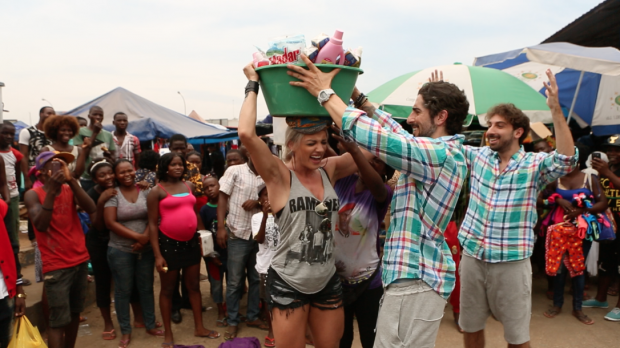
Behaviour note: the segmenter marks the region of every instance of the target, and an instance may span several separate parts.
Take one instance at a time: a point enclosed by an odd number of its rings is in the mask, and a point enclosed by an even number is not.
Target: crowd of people
[[[250,64],[243,69],[248,81],[238,131],[243,147],[222,155],[213,149],[197,153],[180,133],[169,138],[169,153],[141,150],[138,138],[127,132],[128,118],[122,111],[113,115],[114,133],[102,129],[104,110],[96,105],[90,109],[86,125],[74,116],[56,114],[50,106],[41,109],[39,122],[19,133],[19,151],[12,147],[16,128],[8,121],[0,127],[0,212],[5,222],[0,227],[0,348],[7,347],[12,319],[24,315],[26,298],[19,260],[19,178],[23,173],[29,234],[35,248],[36,281],[44,282],[43,305],[49,348],[74,348],[85,300],[90,261],[95,282],[96,302],[104,322],[102,340],[116,340],[120,348],[131,346],[133,328],[144,328],[149,335],[161,337],[163,348],[174,348],[173,323],[182,322],[181,307],[192,310],[196,338],[237,340],[240,324],[265,330],[265,347],[352,347],[356,319],[362,347],[433,347],[448,298],[465,347],[485,347],[485,324],[490,315],[502,323],[508,347],[529,347],[532,304],[532,254],[543,254],[534,261],[549,277],[549,291],[554,304],[543,314],[551,319],[561,313],[566,275],[573,284],[573,315],[585,325],[595,322],[582,311],[582,307],[608,308],[607,291],[618,277],[619,243],[601,237],[615,228],[620,208],[613,200],[620,196],[620,136],[608,138],[604,157],[587,154],[596,149],[574,142],[560,106],[555,76],[547,71],[546,93],[556,135],[555,142],[539,141],[529,153],[521,146],[530,133],[529,119],[513,104],[498,104],[487,112],[487,147],[466,146],[461,132],[470,105],[462,89],[435,76],[420,89],[407,122],[413,129],[410,134],[385,111],[376,109],[358,89],[353,90],[352,106],[335,96],[330,83],[337,72],[323,73],[304,57],[307,67],[289,66],[293,86],[307,89],[326,109],[332,118],[288,118],[283,160],[276,156],[255,131],[259,75]],[[599,284],[596,298],[584,300],[586,258],[595,244],[599,257]],[[200,280],[209,280],[210,294],[217,307],[216,331],[205,326]],[[200,230],[212,231],[214,249],[204,256]],[[158,322],[154,295],[155,271],[160,278]],[[620,302],[604,318],[620,322]],[[239,312],[242,296],[247,295],[247,313]],[[339,144],[333,148],[328,145],[330,136]],[[200,274],[203,260],[207,275]]]

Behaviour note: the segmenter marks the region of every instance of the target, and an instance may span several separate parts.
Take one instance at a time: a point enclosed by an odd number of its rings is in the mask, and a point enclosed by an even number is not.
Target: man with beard
[[[459,239],[463,247],[463,256],[460,266],[461,285],[460,326],[465,332],[465,348],[484,347],[484,329],[488,316],[492,315],[504,325],[504,335],[509,347],[529,347],[529,330],[531,314],[531,291],[532,283],[530,257],[532,253],[534,238],[533,228],[537,220],[536,205],[537,195],[544,186],[571,172],[577,165],[578,156],[575,152],[573,140],[558,100],[558,88],[554,75],[548,70],[549,83],[545,83],[547,99],[557,136],[557,151],[550,153],[526,153],[521,145],[530,131],[530,122],[527,116],[512,104],[500,104],[493,107],[487,112],[489,146],[480,148],[465,146],[464,152],[471,175],[471,191],[469,207],[459,233]]]
[[[382,282],[386,288],[377,323],[377,329],[374,347],[433,347],[447,300],[455,286],[455,265],[443,235],[453,213],[467,170],[462,147],[465,138],[459,134],[470,107],[464,93],[453,84],[441,81],[426,83],[419,91],[407,123],[413,127],[413,136],[402,128],[388,113],[375,109],[365,96],[355,89],[352,96],[356,108],[349,107],[331,91],[331,81],[339,69],[324,74],[306,57],[301,55],[309,70],[289,64],[289,74],[301,81],[292,81],[291,85],[306,88],[324,106],[345,136],[353,138],[356,142],[391,167],[401,172],[392,201],[393,216],[386,238],[383,260]]]
[[[600,176],[601,184],[609,201],[609,207],[613,214],[617,225],[620,221],[620,133],[608,138],[606,142],[607,148],[606,152],[609,162],[607,163],[599,158],[592,158],[592,167],[598,171]],[[607,300],[608,290],[614,279],[617,279],[620,272],[620,238],[616,237],[614,241],[600,242],[599,261],[598,292],[595,298],[583,302],[582,306],[588,308],[609,308]],[[620,321],[620,296],[614,309],[608,313],[604,318],[611,321]]]

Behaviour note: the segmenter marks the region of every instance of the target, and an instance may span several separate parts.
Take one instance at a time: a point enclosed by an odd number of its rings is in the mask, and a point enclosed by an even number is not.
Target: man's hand
[[[25,313],[26,307],[25,298],[21,297],[22,298],[15,297],[15,301],[14,304],[15,308],[14,309],[15,317],[20,317],[24,315]]]
[[[55,161],[60,162],[61,166],[61,168],[59,172],[62,172],[64,175],[66,179],[66,183],[70,181],[72,177],[71,172],[68,168],[67,164],[62,160],[60,159],[55,159],[52,161]]]
[[[93,125],[93,138],[96,138],[96,134],[97,136],[101,131],[103,128],[102,124],[99,122],[95,122]]]
[[[304,62],[308,67],[308,69],[299,66],[288,64],[288,70],[287,74],[302,81],[291,81],[289,85],[306,88],[314,97],[318,97],[319,91],[331,88],[331,83],[335,75],[339,73],[341,69],[335,69],[328,73],[324,73],[317,68],[306,56],[302,54],[301,57]]]
[[[431,73],[431,77],[427,80],[430,82],[439,82],[444,80],[443,75],[443,71],[434,70],[436,71],[432,72]]]
[[[265,217],[269,212],[270,214],[271,210],[270,202],[268,201],[261,205],[262,211]]]
[[[49,171],[48,175],[50,175],[50,178],[46,181],[46,185],[49,187],[48,193],[55,197],[60,193],[62,185],[66,183],[66,179],[65,175],[62,170],[60,170],[53,174]]]
[[[592,168],[598,171],[599,175],[602,176],[609,177],[611,173],[610,169],[609,168],[608,163],[599,158],[592,158]]]
[[[249,81],[254,81],[258,82],[259,80],[259,76],[257,72],[256,72],[254,68],[253,63],[250,63],[244,67],[243,71],[245,75]]]
[[[24,175],[24,187],[25,191],[32,189],[33,184],[28,175]]]
[[[218,228],[217,235],[216,234],[218,246],[219,245],[222,249],[225,249],[227,246],[227,233],[225,228]]]
[[[212,259],[211,257],[211,263],[212,261],[215,265],[219,266],[222,266],[222,263],[219,257],[213,257]]]
[[[251,211],[256,209],[260,207],[260,202],[256,200],[248,200],[242,204],[242,208],[246,211]]]
[[[547,97],[547,105],[552,111],[557,110],[561,110],[559,99],[559,88],[555,77],[551,70],[547,69],[546,73],[550,83],[544,82],[543,83],[546,89],[545,93]]]

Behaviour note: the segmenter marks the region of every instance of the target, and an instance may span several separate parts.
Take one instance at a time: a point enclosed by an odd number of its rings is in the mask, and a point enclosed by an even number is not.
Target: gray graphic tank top
[[[286,205],[275,218],[280,230],[280,241],[271,262],[272,267],[284,281],[301,293],[310,294],[316,293],[322,290],[336,271],[334,257],[333,258],[335,228],[338,221],[339,200],[325,171],[320,168],[324,191],[324,197],[323,202],[319,201],[310,191],[303,186],[294,173],[291,170],[291,185],[290,194]],[[318,209],[322,214],[317,213]]]

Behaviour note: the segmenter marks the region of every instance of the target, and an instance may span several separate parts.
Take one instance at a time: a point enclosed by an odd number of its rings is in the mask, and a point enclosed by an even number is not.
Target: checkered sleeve
[[[484,148],[479,147],[475,147],[467,145],[463,145],[463,152],[467,166],[468,170],[471,170],[471,165],[474,161],[479,152]]]
[[[133,136],[134,144],[133,152],[137,155],[137,154],[141,153],[140,141],[139,140],[137,136]]]
[[[579,156],[578,150],[575,146],[575,156],[569,156],[561,154],[555,151],[550,154],[541,154],[542,158],[538,165],[539,173],[540,173],[538,181],[539,189],[561,177],[566,175],[576,168]]]
[[[220,191],[228,195],[231,195],[233,190],[234,184],[237,177],[237,171],[235,167],[238,167],[236,166],[232,166],[227,169],[224,173],[224,175],[220,178],[219,182],[220,186]]]
[[[342,127],[344,134],[355,139],[358,144],[362,146],[392,167],[404,173],[412,176],[415,180],[425,184],[431,184],[435,182],[441,173],[447,154],[445,144],[441,141],[425,138],[415,137],[403,131],[399,131],[391,122],[384,120],[388,113],[379,113],[378,115],[389,128],[383,128],[381,123],[366,116],[366,112],[350,107],[345,110],[342,121]]]

